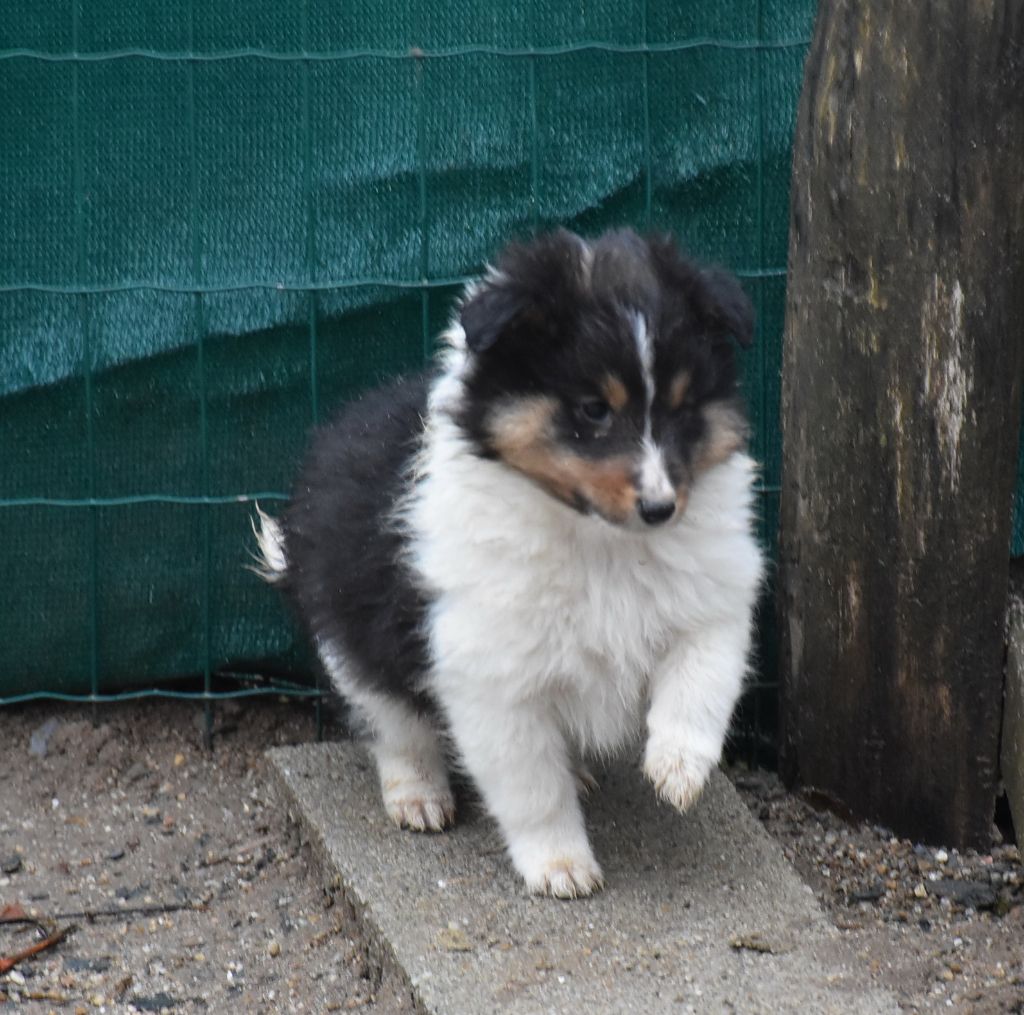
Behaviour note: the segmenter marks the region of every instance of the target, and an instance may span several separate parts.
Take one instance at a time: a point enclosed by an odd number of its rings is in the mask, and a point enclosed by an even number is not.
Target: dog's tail
[[[256,503],[256,517],[250,520],[257,544],[256,552],[252,554],[255,563],[248,568],[270,584],[280,583],[286,576],[287,568],[284,534],[280,522],[265,513]]]

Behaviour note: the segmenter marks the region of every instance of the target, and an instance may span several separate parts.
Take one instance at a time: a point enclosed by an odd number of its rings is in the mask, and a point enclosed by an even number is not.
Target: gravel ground
[[[0,710],[0,956],[10,955],[40,940],[36,928],[24,922],[2,922],[4,915],[38,917],[48,930],[75,925],[68,938],[0,975],[0,1006],[40,1012],[151,1011],[192,1012],[365,1011],[388,1015],[411,1015],[412,1004],[373,968],[355,936],[352,915],[321,876],[270,792],[263,753],[270,746],[312,740],[315,730],[309,706],[261,700],[218,705],[213,753],[202,748],[202,716],[194,703],[154,702],[101,708],[96,726],[89,710],[46,705]],[[1017,848],[1001,844],[985,854],[929,849],[893,837],[880,828],[849,824],[786,793],[772,774],[730,772],[749,806],[777,840],[876,980],[893,989],[907,1011],[1024,1012],[1024,873]]]
[[[1024,1012],[1024,872],[1018,847],[1004,843],[994,828],[994,847],[986,853],[923,846],[894,836],[887,829],[867,824],[851,824],[786,792],[774,774],[732,772],[732,778],[743,797],[815,893],[837,927],[854,943],[855,949],[876,978],[892,989],[905,1009],[912,1012],[953,1011],[984,1014]]]
[[[102,707],[94,727],[89,710],[54,706],[0,710],[0,911],[16,905],[51,928],[76,925],[70,937],[0,977],[0,1004],[31,1011],[313,1012],[366,1010],[387,1015],[410,1012],[410,1006],[381,986],[352,935],[353,921],[314,868],[268,788],[263,754],[267,747],[314,738],[310,707],[266,700],[217,706],[214,752],[202,748],[202,717],[196,704],[164,702]],[[39,931],[26,923],[0,923],[0,955],[11,955],[39,939]],[[43,741],[48,720],[53,720],[44,758],[30,752],[32,732]]]

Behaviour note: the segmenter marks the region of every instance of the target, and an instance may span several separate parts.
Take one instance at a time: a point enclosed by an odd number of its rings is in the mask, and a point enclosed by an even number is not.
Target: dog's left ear
[[[724,269],[715,267],[702,268],[683,255],[671,236],[652,236],[648,241],[654,266],[666,290],[677,297],[682,297],[706,334],[713,339],[723,341],[731,334],[743,347],[750,347],[754,333],[754,316],[752,304],[735,276]]]
[[[731,334],[745,348],[751,345],[754,335],[754,312],[751,302],[735,276],[721,268],[706,268],[698,271],[692,282],[691,298],[711,336],[723,338]]]

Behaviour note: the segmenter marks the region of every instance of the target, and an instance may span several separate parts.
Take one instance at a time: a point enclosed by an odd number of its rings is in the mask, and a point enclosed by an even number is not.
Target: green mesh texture
[[[777,517],[779,354],[784,302],[791,136],[814,0],[745,0],[714,4],[674,0],[546,0],[520,4],[376,0],[150,2],[146,0],[6,0],[0,28],[0,464],[0,696],[34,691],[88,693],[155,686],[170,677],[278,659],[301,671],[289,619],[277,595],[246,570],[253,499],[273,510],[286,490],[313,421],[378,379],[422,365],[458,289],[506,239],[559,223],[589,234],[616,224],[674,230],[692,252],[738,271],[760,312],[758,341],[743,361],[757,457],[764,462],[763,537],[772,546]]]

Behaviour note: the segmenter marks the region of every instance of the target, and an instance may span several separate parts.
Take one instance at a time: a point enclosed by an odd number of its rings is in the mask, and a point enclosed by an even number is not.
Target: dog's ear
[[[754,310],[749,298],[734,275],[720,268],[709,268],[698,271],[690,294],[711,336],[723,338],[731,334],[745,348],[751,346],[754,335]]]
[[[473,353],[478,354],[490,348],[523,312],[525,303],[522,295],[504,281],[496,277],[484,281],[462,306],[459,316],[464,333],[467,348]]]
[[[702,268],[682,254],[670,236],[662,236],[649,239],[652,260],[663,285],[668,292],[670,306],[673,298],[685,300],[686,310],[679,308],[681,312],[694,314],[700,327],[712,340],[723,341],[731,334],[743,347],[750,347],[754,333],[754,314],[752,304],[735,276],[724,269],[716,267]]]
[[[505,345],[519,337],[556,337],[564,328],[566,315],[575,304],[581,284],[581,266],[586,248],[582,240],[566,230],[559,230],[522,244],[512,244],[503,251],[494,266],[463,303],[459,313],[467,348],[474,354],[483,353],[497,344]]]

